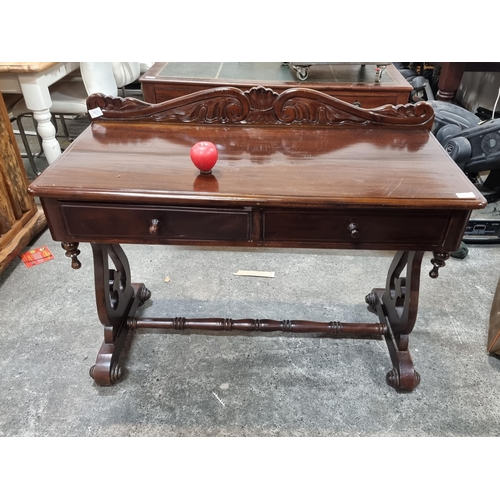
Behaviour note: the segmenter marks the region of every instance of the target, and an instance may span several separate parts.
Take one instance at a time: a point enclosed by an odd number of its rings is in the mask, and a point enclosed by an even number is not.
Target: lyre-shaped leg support
[[[90,369],[90,374],[97,384],[103,386],[109,386],[120,380],[122,376],[122,369],[118,363],[118,359],[128,333],[127,319],[129,315],[133,316],[138,308],[150,297],[150,293],[143,284],[132,284],[130,269],[127,257],[119,245],[107,244],[92,244],[94,265],[96,301],[99,319],[104,326],[104,341],[98,354],[95,365]]]
[[[137,310],[151,295],[148,289],[142,284],[132,284],[129,265],[125,254],[119,245],[93,243],[96,300],[99,319],[104,326],[104,340],[94,365],[89,373],[98,385],[109,386],[120,380],[122,373],[118,360],[129,330],[143,325],[135,318]],[[374,289],[366,298],[370,310],[378,315],[382,325],[359,325],[372,331],[384,334],[394,368],[387,375],[387,382],[399,392],[410,392],[419,384],[420,378],[414,367],[408,347],[409,336],[415,324],[418,308],[420,269],[424,252],[400,251],[395,256],[388,273],[385,289]],[[219,330],[217,318],[199,320],[193,320],[198,328],[205,327],[210,330]],[[318,324],[294,321],[295,328],[301,331],[308,332]],[[255,325],[247,325],[247,320],[234,321],[226,320],[237,326],[243,322],[243,330],[255,330]],[[261,320],[272,330],[284,331],[280,323],[277,327],[271,320]],[[157,326],[158,320],[151,319],[141,321],[148,326]],[[358,331],[351,325],[340,325],[347,330]],[[160,326],[169,327],[169,320],[163,320]]]
[[[399,392],[410,392],[420,383],[420,376],[415,370],[408,346],[409,336],[414,326],[417,317],[420,279],[420,269],[424,252],[406,251],[400,251],[395,256],[388,273],[385,289],[375,289],[365,298],[370,310],[379,316],[380,321],[387,325],[387,332],[385,338],[390,354],[393,365],[393,369],[387,374],[387,383],[393,387]]]

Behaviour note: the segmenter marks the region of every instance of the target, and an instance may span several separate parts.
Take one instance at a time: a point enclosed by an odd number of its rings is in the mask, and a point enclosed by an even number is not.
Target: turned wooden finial
[[[80,254],[80,250],[78,248],[79,244],[78,242],[74,243],[67,243],[63,242],[61,245],[64,250],[66,251],[65,256],[71,258],[71,266],[73,269],[77,269],[81,268],[81,263],[78,259],[78,255]]]
[[[450,253],[443,253],[433,252],[434,257],[435,258],[431,259],[431,264],[433,264],[433,269],[429,272],[429,276],[434,279],[439,277],[439,268],[444,267],[446,264],[446,260],[450,257]]]

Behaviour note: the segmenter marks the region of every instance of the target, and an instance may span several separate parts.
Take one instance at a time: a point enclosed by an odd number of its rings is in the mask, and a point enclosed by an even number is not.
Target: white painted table
[[[28,109],[32,111],[37,122],[37,131],[42,139],[42,146],[47,160],[49,164],[61,154],[61,147],[56,138],[56,131],[51,121],[50,107],[52,103],[48,87],[79,67],[80,62],[0,62],[0,92],[5,93],[22,93]]]

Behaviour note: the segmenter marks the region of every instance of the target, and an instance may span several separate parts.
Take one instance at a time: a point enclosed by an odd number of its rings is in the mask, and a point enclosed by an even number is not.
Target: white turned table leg
[[[38,111],[34,111],[34,117],[37,122],[37,129],[38,133],[42,139],[42,146],[47,160],[50,165],[61,153],[61,148],[59,143],[56,138],[56,131],[51,121],[51,114],[49,109],[45,109]]]
[[[28,74],[19,77],[20,82],[24,98],[28,109],[33,112],[35,120],[37,121],[37,131],[42,139],[42,146],[47,160],[49,164],[55,160],[61,153],[61,148],[59,143],[56,138],[56,131],[51,121],[51,117],[50,108],[52,103],[48,87],[50,83],[45,74]]]

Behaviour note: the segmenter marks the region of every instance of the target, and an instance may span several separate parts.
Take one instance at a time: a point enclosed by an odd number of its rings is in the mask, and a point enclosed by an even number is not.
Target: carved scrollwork
[[[276,123],[276,119],[274,107],[278,94],[270,89],[262,87],[257,87],[244,93],[248,101],[250,107],[250,111],[246,119],[246,123]]]
[[[87,106],[89,110],[98,108],[102,111],[103,115],[95,119],[100,120],[112,119],[119,120],[194,123],[210,124],[215,123],[237,123],[245,121],[250,111],[250,102],[240,89],[226,87],[209,91],[201,91],[158,104],[151,104],[132,98],[109,97],[102,94],[94,94],[87,99]]]
[[[396,335],[407,334],[413,329],[417,314],[420,276],[420,268],[423,252],[408,252],[400,251],[396,256],[392,263],[387,276],[386,288],[383,297],[383,302],[393,330]]]
[[[194,123],[236,123],[243,120],[248,114],[249,110],[245,101],[230,96],[225,98],[208,100],[201,103],[194,103],[190,106],[186,106],[184,110],[181,108],[173,111],[171,115],[165,115],[165,118],[174,121],[179,120],[183,122]]]
[[[312,89],[294,88],[288,89],[279,94],[271,89],[260,86],[245,91],[232,87],[221,87],[197,92],[161,103],[151,104],[131,98],[107,97],[101,94],[93,94],[87,101],[87,109],[99,108],[103,115],[92,119],[98,121],[113,120],[167,122],[209,124],[215,123],[226,124],[253,124],[331,126],[400,126],[430,129],[434,116],[433,108],[425,102],[395,106],[387,105],[372,109],[363,109],[321,92]]]
[[[419,286],[421,262],[424,252],[406,251],[399,251],[395,256],[388,272],[385,289],[374,289],[366,297],[368,309],[378,315],[380,320],[386,324],[385,338],[394,368],[388,372],[386,376],[387,383],[399,392],[411,392],[420,382],[420,375],[415,371],[413,363],[408,347],[410,334],[415,323],[418,307]]]
[[[99,318],[104,328],[104,341],[98,354],[95,365],[90,369],[90,375],[98,385],[105,386],[113,385],[123,377],[123,371],[118,361],[130,328],[127,324],[128,315],[134,317],[137,310],[151,295],[150,291],[142,284],[132,284],[128,260],[122,248],[116,244],[105,244],[91,243],[94,259],[95,288],[97,309]]]
[[[124,312],[129,306],[134,294],[130,279],[130,270],[127,258],[119,245],[102,245],[92,244],[94,256],[94,269],[96,280],[96,292],[98,299],[98,313],[102,324],[106,327],[112,327],[110,331],[111,338],[107,340],[112,341],[121,322]]]
[[[317,91],[309,89],[288,89],[278,96],[274,106],[277,117],[283,123],[305,123],[315,125],[380,125],[431,126],[434,116],[432,108],[426,103],[408,104],[395,106],[387,105],[372,109],[363,109]]]
[[[354,124],[363,125],[369,122],[366,114],[359,116],[353,111],[362,109],[316,91],[305,89],[288,89],[278,96],[274,105],[274,110],[279,123],[297,124],[330,125],[341,125]]]
[[[103,110],[104,108],[109,114],[113,111],[117,111],[121,113],[128,111],[138,112],[137,111],[149,108],[149,104],[145,102],[132,98],[125,98],[109,96],[105,96],[104,94],[97,93],[91,95],[87,100],[87,110],[99,109]]]

